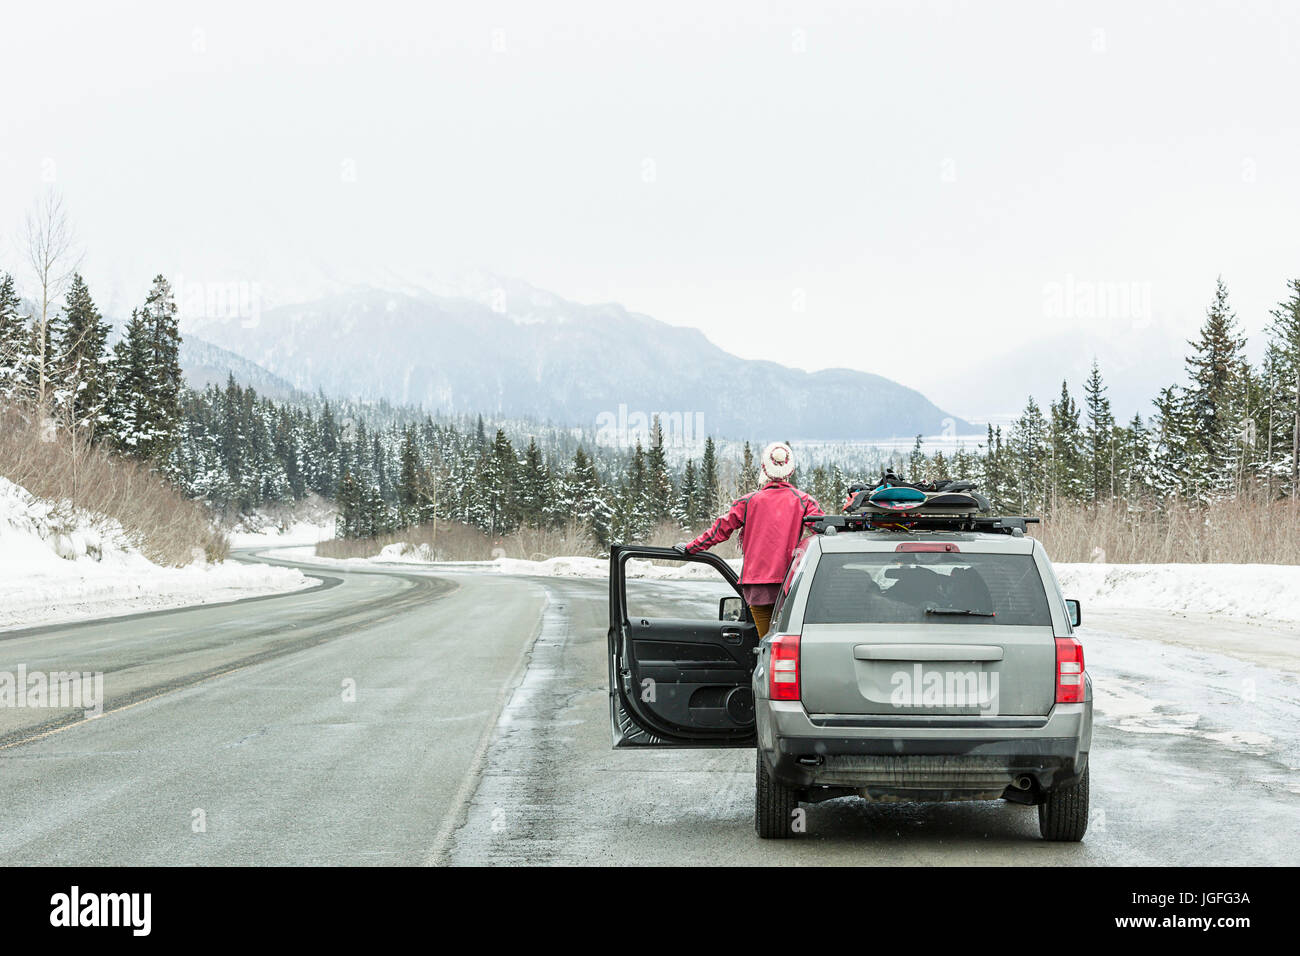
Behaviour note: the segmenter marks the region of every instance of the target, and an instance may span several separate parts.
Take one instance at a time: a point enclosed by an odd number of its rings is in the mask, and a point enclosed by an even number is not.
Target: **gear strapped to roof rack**
[[[945,479],[936,481],[910,482],[901,479],[891,470],[885,470],[875,485],[861,483],[851,486],[841,515],[804,519],[818,534],[875,529],[909,531],[927,530],[1000,532],[1017,535],[1024,534],[1026,524],[1038,522],[1038,518],[991,516],[992,505],[988,498],[977,492],[975,483],[969,480]]]
[[[894,514],[882,512],[813,516],[803,519],[815,533],[824,534],[873,530],[973,532],[1002,533],[1018,536],[1024,534],[1027,525],[1040,522],[1037,517],[1014,516],[992,516],[974,513],[949,514],[913,511],[908,513]]]

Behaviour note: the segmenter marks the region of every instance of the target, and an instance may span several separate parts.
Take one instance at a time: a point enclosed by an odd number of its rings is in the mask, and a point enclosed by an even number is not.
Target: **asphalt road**
[[[1292,864],[1300,803],[1300,655],[1290,653],[1298,632],[1161,615],[1086,614],[1088,665],[1100,690],[1092,759],[1093,818],[1085,843],[1065,846],[1039,840],[1034,810],[1000,803],[871,806],[851,798],[810,806],[807,834],[795,841],[759,842],[752,830],[753,751],[612,751],[609,746],[605,667],[606,587],[603,581],[351,567],[320,570],[321,587],[281,597],[0,634],[0,669],[103,671],[105,712],[94,720],[72,711],[0,710],[0,853],[9,864],[785,864]],[[629,593],[662,606],[705,607],[697,586],[632,582]]]

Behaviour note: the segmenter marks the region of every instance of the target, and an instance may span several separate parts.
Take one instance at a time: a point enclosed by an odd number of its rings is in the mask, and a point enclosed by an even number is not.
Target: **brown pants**
[[[772,613],[775,605],[750,605],[749,608],[751,615],[758,631],[758,635],[761,639],[770,629]]]

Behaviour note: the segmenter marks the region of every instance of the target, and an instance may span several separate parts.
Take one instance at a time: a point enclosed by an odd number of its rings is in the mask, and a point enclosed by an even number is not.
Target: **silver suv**
[[[866,530],[819,534],[804,540],[795,555],[767,636],[760,641],[740,597],[737,575],[715,554],[682,555],[670,549],[620,545],[611,552],[609,649],[611,721],[614,746],[756,747],[756,830],[762,838],[785,838],[798,831],[799,805],[854,794],[873,801],[1003,800],[1037,807],[1041,834],[1048,840],[1079,841],[1087,828],[1092,694],[1075,628],[1081,619],[1078,602],[1065,600],[1043,547],[1012,520],[996,532]],[[732,593],[719,598],[717,620],[629,615],[624,572],[629,558],[699,562],[712,566]]]

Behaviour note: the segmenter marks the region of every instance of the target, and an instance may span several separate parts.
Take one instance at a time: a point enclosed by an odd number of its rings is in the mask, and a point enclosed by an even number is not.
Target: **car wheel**
[[[1089,767],[1084,772],[1075,784],[1065,789],[1054,791],[1038,807],[1040,831],[1043,838],[1050,841],[1075,842],[1081,841],[1088,827],[1089,809]]]
[[[761,839],[784,839],[794,836],[794,813],[799,804],[797,791],[772,777],[769,771],[761,749],[756,749],[756,786],[755,829]]]

